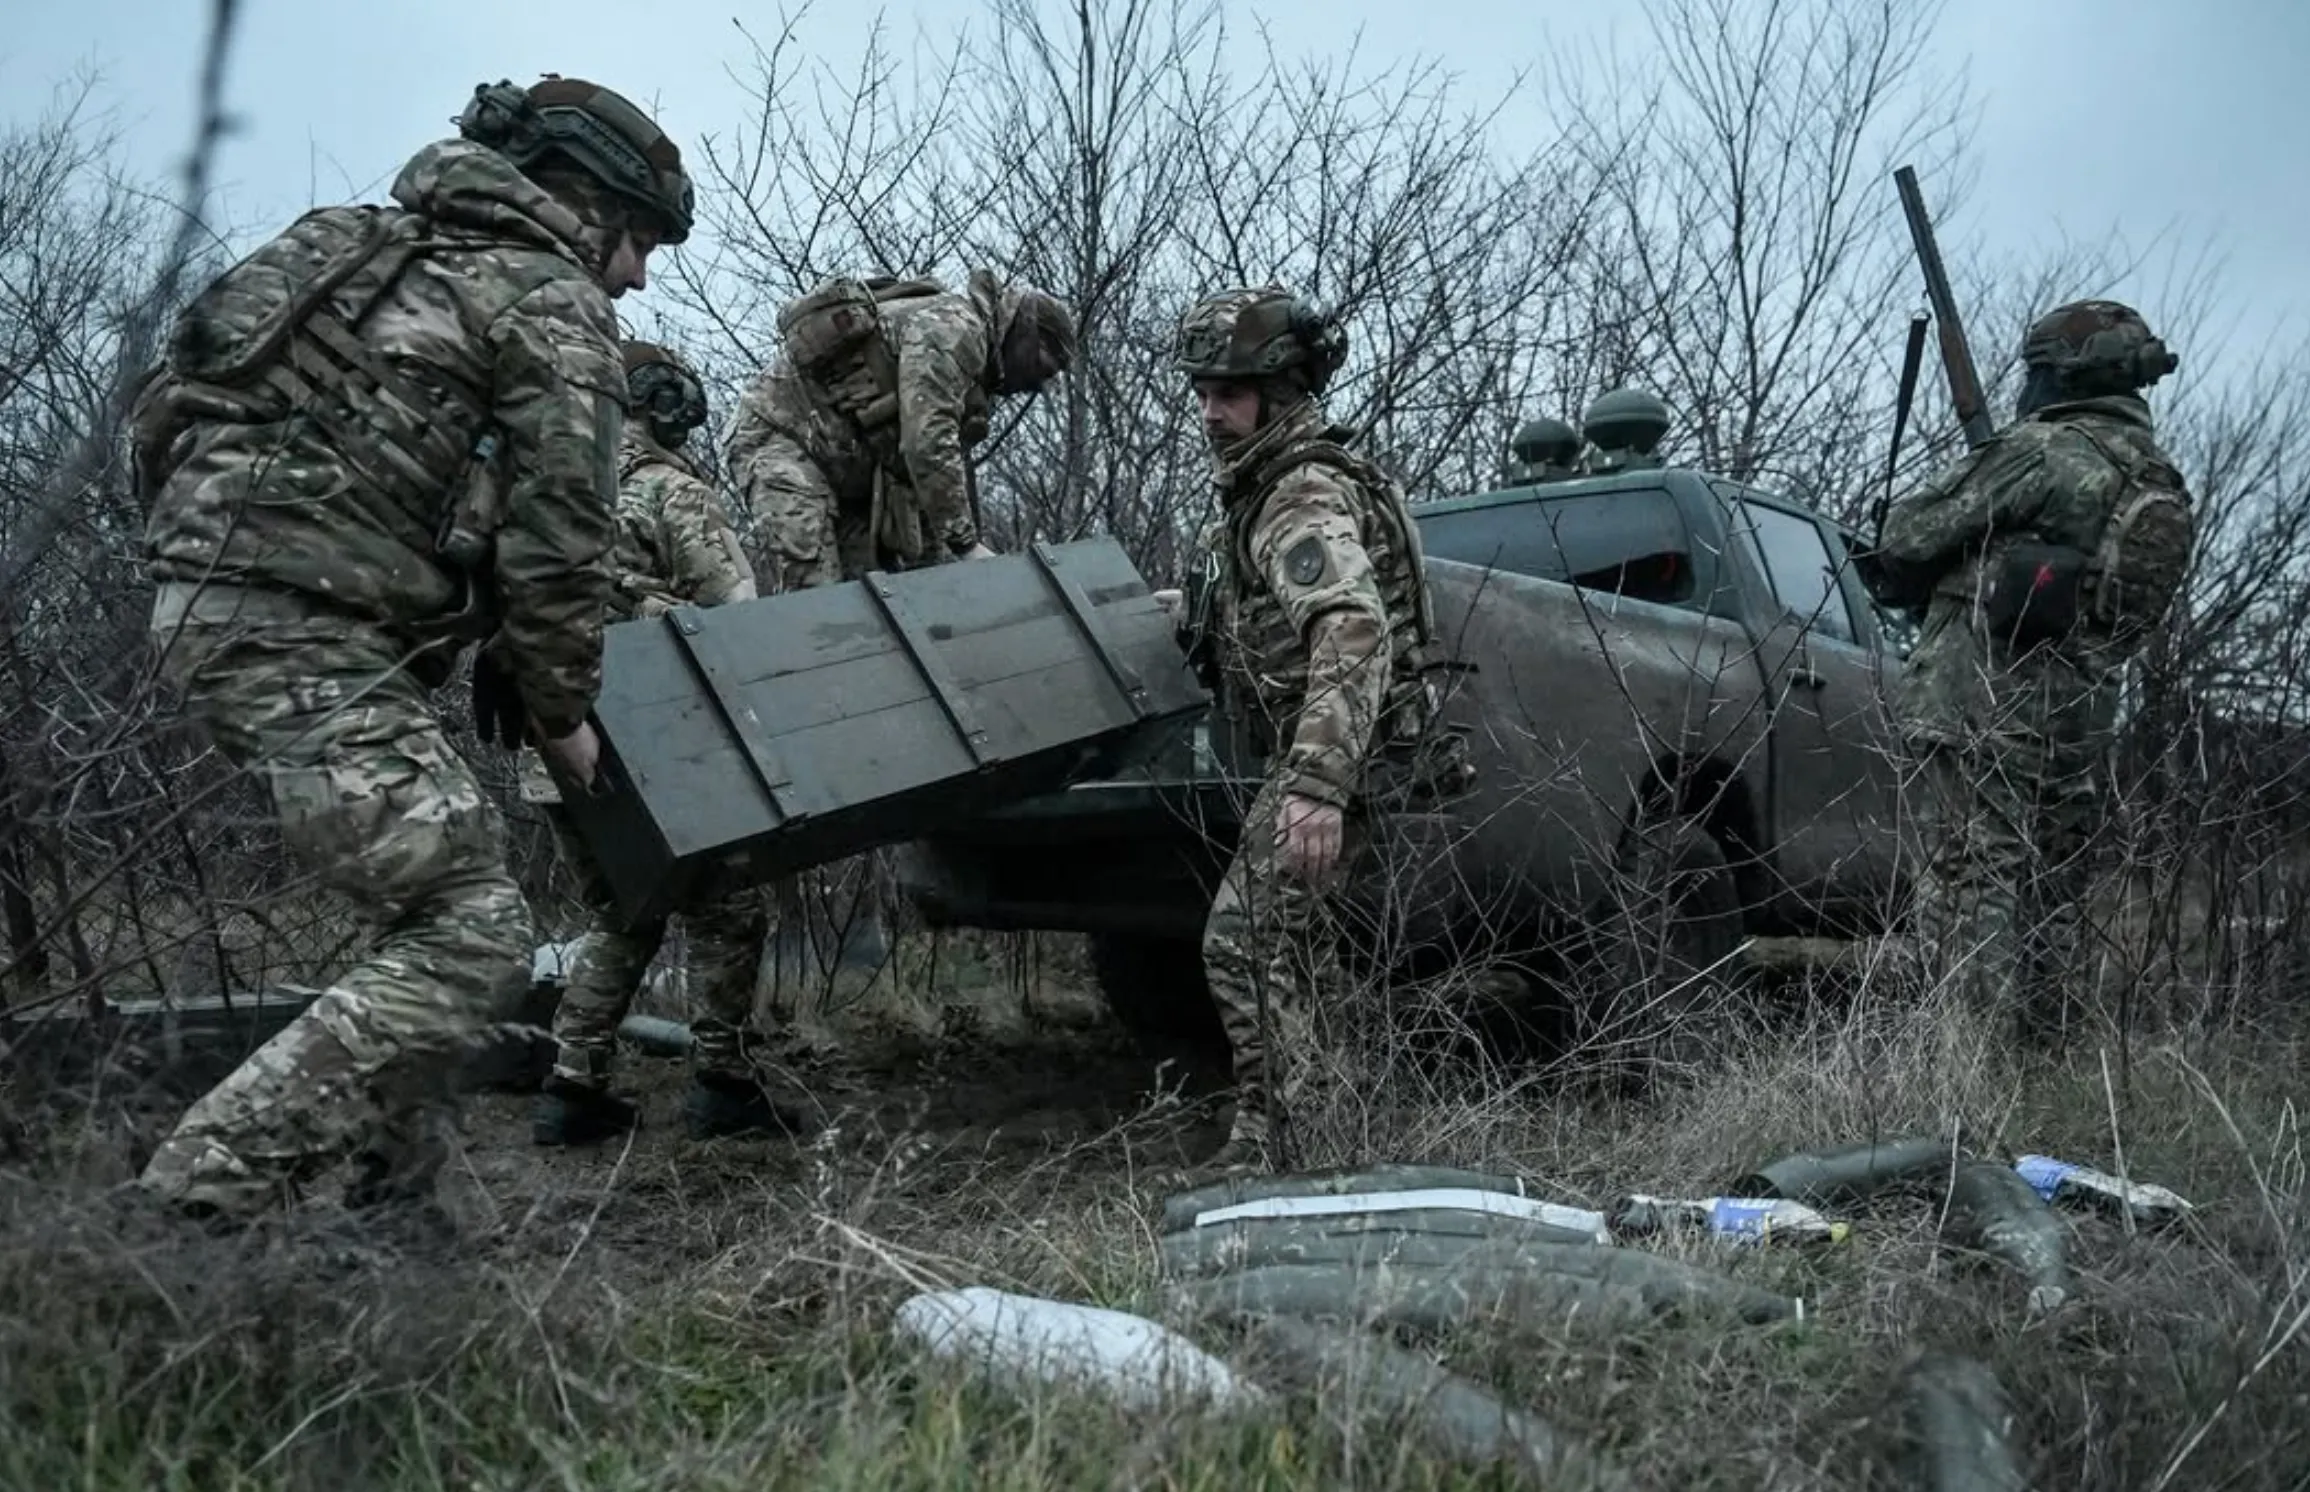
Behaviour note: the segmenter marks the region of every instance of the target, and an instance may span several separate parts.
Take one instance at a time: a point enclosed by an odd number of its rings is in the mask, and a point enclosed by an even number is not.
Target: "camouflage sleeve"
[[[699,606],[716,606],[757,598],[757,581],[722,498],[706,483],[678,472],[666,471],[654,479],[664,483],[657,509],[657,523],[662,553],[667,556],[672,590]]]
[[[2045,499],[2043,427],[2024,423],[2000,434],[1996,439],[1940,471],[1887,510],[1877,549],[1885,560],[1908,571],[1938,576],[1994,531],[2024,526],[2037,516]]]
[[[953,321],[920,315],[904,327],[898,337],[897,391],[901,455],[927,531],[957,554],[979,542],[970,500],[962,421],[971,388],[978,380],[988,354],[982,330],[958,328]]]
[[[754,466],[769,441],[780,429],[773,370],[767,368],[739,395],[722,448],[722,466],[728,480],[739,493],[746,495],[754,479]]]
[[[497,537],[495,570],[502,616],[496,646],[510,667],[529,712],[549,738],[563,736],[583,722],[599,691],[603,609],[611,586],[606,560],[615,538],[616,457],[624,415],[625,382],[606,295],[590,284],[560,279],[537,288],[500,315],[487,333],[496,352],[493,409],[508,448],[506,513]]]
[[[1383,645],[1387,630],[1385,607],[1368,553],[1361,542],[1360,496],[1344,479],[1321,467],[1301,467],[1279,484],[1267,500],[1249,536],[1249,558],[1267,580],[1309,650],[1308,685],[1296,728],[1281,763],[1289,791],[1344,807],[1372,740],[1388,684]]]

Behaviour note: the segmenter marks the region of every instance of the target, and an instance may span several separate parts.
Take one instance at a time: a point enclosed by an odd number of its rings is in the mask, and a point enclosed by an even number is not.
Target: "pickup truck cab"
[[[1896,888],[1897,782],[1883,684],[1897,649],[1848,560],[1848,535],[1802,504],[1693,470],[1643,464],[1415,505],[1443,652],[1461,666],[1448,685],[1447,721],[1466,730],[1480,776],[1469,797],[1444,814],[1415,816],[1392,841],[1404,870],[1385,879],[1410,951],[1390,959],[1408,969],[1447,960],[1502,960],[1560,981],[1574,948],[1621,994],[1638,974],[1627,958],[1650,951],[1653,976],[1678,986],[1730,961],[1743,934],[1859,936],[1881,930]],[[910,847],[900,857],[900,886],[931,925],[1090,933],[1102,984],[1123,1022],[1150,1034],[1214,1036],[1197,950],[1204,915],[1259,775],[1222,703],[1173,754],[1141,774],[1028,800]]]

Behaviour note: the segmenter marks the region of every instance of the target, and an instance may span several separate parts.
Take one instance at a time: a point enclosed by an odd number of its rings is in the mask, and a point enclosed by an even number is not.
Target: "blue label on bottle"
[[[2024,1155],[2015,1160],[2015,1170],[2047,1201],[2053,1200],[2062,1181],[2079,1170],[2078,1166],[2041,1155]]]
[[[1711,1202],[1710,1225],[1714,1233],[1749,1237],[1762,1236],[1777,1204],[1777,1199],[1719,1198]]]

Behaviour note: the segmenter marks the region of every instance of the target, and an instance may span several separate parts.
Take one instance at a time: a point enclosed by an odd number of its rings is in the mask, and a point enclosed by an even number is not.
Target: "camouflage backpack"
[[[943,284],[932,278],[907,279],[838,277],[827,281],[781,309],[778,324],[782,347],[798,374],[868,433],[894,421],[897,413],[896,362],[880,308],[889,302],[943,294]]]
[[[436,247],[426,217],[397,208],[353,204],[315,209],[214,280],[185,307],[172,327],[162,376],[137,411],[139,449],[157,454],[145,482],[165,480],[165,451],[188,417],[213,417],[254,424],[275,424],[295,416],[325,433],[338,453],[379,488],[425,499],[447,494],[466,472],[486,434],[490,414],[480,395],[440,380],[420,388],[365,345],[358,328],[413,262]],[[455,512],[443,515],[444,534],[459,526]]]
[[[2071,427],[2125,475],[2125,490],[2114,506],[2091,561],[2085,613],[2123,644],[2135,644],[2163,622],[2181,591],[2191,562],[2196,522],[2190,494],[2180,472],[2160,457],[2121,452],[2080,423]]]

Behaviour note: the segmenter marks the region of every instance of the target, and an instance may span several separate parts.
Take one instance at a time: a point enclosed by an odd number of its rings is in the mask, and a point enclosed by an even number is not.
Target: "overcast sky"
[[[1965,214],[1944,225],[1945,244],[1975,239],[2018,254],[2068,238],[2176,241],[2219,254],[2238,341],[2310,339],[2310,0],[1948,0],[1935,42],[1941,63],[1966,66],[1977,106],[1981,179]],[[777,7],[731,0],[245,0],[227,88],[243,125],[220,160],[225,211],[234,222],[280,222],[314,201],[381,198],[394,170],[418,144],[445,135],[476,82],[555,71],[595,79],[648,102],[682,144],[743,123],[746,49],[735,19],[765,37],[777,28]],[[0,98],[14,120],[37,113],[57,82],[83,69],[97,72],[145,171],[173,167],[187,138],[207,0],[74,0],[17,7],[0,36]],[[1227,0],[1231,28],[1262,22],[1287,53],[1332,51],[1358,26],[1367,58],[1419,52],[1459,73],[1472,100],[1496,93],[1519,68],[1561,51],[1639,45],[1644,34],[1633,4],[1583,0]],[[983,14],[971,0],[899,0],[881,12],[897,37],[942,36]],[[875,11],[821,2],[801,29],[807,43],[836,60],[854,59]],[[2157,322],[2155,281],[2120,287]]]

